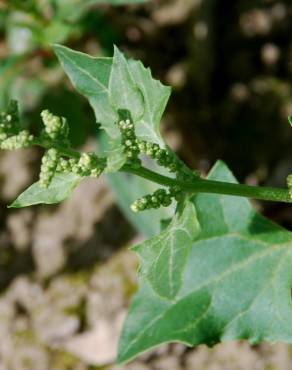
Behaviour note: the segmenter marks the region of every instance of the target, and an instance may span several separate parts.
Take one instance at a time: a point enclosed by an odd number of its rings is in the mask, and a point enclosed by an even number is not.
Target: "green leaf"
[[[95,58],[83,53],[77,52],[60,45],[54,45],[54,49],[66,73],[77,90],[88,99],[95,113],[97,122],[100,123],[110,137],[115,139],[120,137],[120,133],[116,124],[118,117],[117,112],[111,104],[109,97],[109,82],[112,64],[112,58],[107,58],[101,57]]]
[[[160,296],[167,299],[173,300],[176,296],[181,286],[182,273],[194,239],[199,233],[200,228],[197,220],[195,208],[191,202],[187,200],[184,205],[183,211],[176,214],[171,222],[168,226],[161,234],[143,242],[133,248],[141,256],[141,265],[140,274],[147,279],[156,293]]]
[[[107,175],[110,186],[114,193],[119,206],[122,209],[123,213],[135,228],[143,235],[147,237],[151,237],[158,234],[160,231],[160,222],[165,219],[170,217],[173,213],[173,208],[172,206],[165,208],[147,210],[142,212],[136,213],[133,212],[130,207],[133,202],[144,195],[151,193],[158,189],[160,187],[153,183],[137,176],[129,174],[119,173],[113,173]]]
[[[58,203],[70,196],[73,191],[79,184],[82,178],[73,174],[57,174],[53,179],[50,185],[47,189],[42,188],[39,186],[39,182],[37,182],[32,185],[21,194],[19,196],[8,208],[20,208],[33,205],[40,204],[51,204]]]
[[[95,112],[96,119],[112,140],[113,145],[111,149],[122,154],[116,162],[117,157],[114,153],[112,162],[115,165],[110,165],[108,170],[117,170],[122,166],[126,159],[119,148],[120,144],[120,133],[116,124],[119,118],[118,111],[125,110],[130,113],[135,124],[137,137],[165,146],[164,142],[159,131],[160,120],[170,95],[170,88],[162,85],[160,82],[152,78],[150,70],[145,68],[140,61],[126,60],[122,53],[115,47],[113,58],[94,58],[85,54],[71,50],[63,46],[55,45],[54,49],[63,67],[76,89],[88,99]]]
[[[66,73],[77,90],[88,99],[95,113],[96,120],[106,132],[111,139],[111,152],[108,163],[107,172],[116,171],[125,163],[126,157],[121,150],[120,137],[120,132],[116,124],[119,118],[118,113],[119,106],[114,107],[110,97],[110,87],[109,87],[112,69],[113,59],[100,57],[94,58],[88,55],[78,52],[72,50],[63,46],[55,45],[54,49]],[[115,86],[119,95],[122,95],[119,86]]]
[[[144,104],[143,97],[133,78],[133,77],[129,70],[128,63],[123,54],[119,51],[117,47],[114,47],[114,54],[112,62],[112,66],[109,84],[109,93],[111,104],[115,107],[116,111],[125,110],[131,113],[131,116],[134,122],[136,122],[142,117],[144,109]]]
[[[167,300],[158,295],[146,275],[141,277],[139,290],[130,309],[121,337],[119,349],[119,362],[125,362],[153,347],[166,342],[182,342],[191,346],[205,343],[211,345],[221,341],[246,339],[253,343],[264,341],[280,341],[292,343],[292,307],[291,296],[292,274],[292,233],[271,222],[256,212],[246,199],[238,197],[200,193],[193,198],[201,230],[190,251],[183,274],[181,287],[174,301]],[[210,179],[222,181],[236,182],[232,174],[222,162],[218,162],[209,175]]]
[[[160,81],[153,79],[149,68],[145,68],[141,62],[130,60],[129,65],[133,79],[143,95],[144,101],[144,113],[140,120],[136,122],[136,135],[141,139],[159,144],[161,147],[165,147],[164,141],[160,134],[160,122],[171,92],[171,88],[160,83]]]

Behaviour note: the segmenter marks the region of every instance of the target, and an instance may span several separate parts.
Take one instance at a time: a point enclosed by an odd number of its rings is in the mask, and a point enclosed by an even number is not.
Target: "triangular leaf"
[[[149,68],[145,68],[140,61],[130,60],[129,65],[132,76],[143,95],[145,107],[143,116],[140,119],[136,124],[136,133],[138,137],[144,140],[156,143],[163,147],[165,146],[164,141],[160,134],[160,122],[171,92],[171,88],[163,85],[160,81],[154,79]]]
[[[166,229],[157,236],[147,240],[133,248],[141,256],[141,265],[140,274],[147,279],[157,294],[167,299],[173,300],[179,291],[182,282],[181,280],[184,267],[193,241],[198,234],[200,229],[198,224],[194,205],[189,200],[186,200],[182,212],[176,214],[171,222]]]
[[[123,54],[119,51],[117,47],[114,47],[114,54],[112,62],[112,66],[109,84],[109,95],[112,106],[115,107],[116,111],[125,110],[131,113],[131,116],[134,122],[137,122],[143,114],[144,110],[144,104],[143,97],[133,78],[128,66],[128,63]]]
[[[18,197],[9,207],[14,208],[20,208],[33,205],[40,204],[51,204],[58,203],[70,196],[73,191],[79,184],[82,178],[74,174],[58,174],[53,177],[53,179],[51,183],[47,189],[41,188],[38,181],[32,185],[21,194]]]
[[[292,343],[292,304],[291,300],[292,264],[292,234],[273,223],[257,213],[246,199],[237,197],[202,193],[195,196],[194,200],[201,231],[191,249],[182,278],[182,286],[174,301],[168,301],[160,297],[144,275],[140,282],[141,286],[130,309],[121,338],[119,352],[119,362],[125,362],[142,352],[162,343],[173,341],[182,342],[191,346],[206,343],[212,345],[220,341],[246,339],[253,343],[261,341],[282,341]],[[236,182],[232,174],[222,162],[218,162],[208,178],[215,180]]]
[[[112,58],[105,58],[101,57],[95,58],[83,53],[81,53],[60,45],[54,45],[54,49],[65,71],[69,77],[72,83],[78,91],[88,99],[95,113],[96,119],[111,138],[118,138],[120,135],[117,125],[118,116],[117,112],[111,104],[109,97],[109,82],[112,65]]]
[[[120,133],[116,124],[119,118],[118,112],[122,110],[128,111],[134,121],[136,130],[136,134],[138,138],[157,143],[163,147],[165,146],[164,142],[160,134],[159,126],[161,118],[170,95],[170,88],[162,85],[160,82],[152,78],[150,70],[145,68],[140,61],[126,60],[122,53],[115,47],[113,58],[94,58],[90,56],[59,45],[55,45],[54,49],[63,67],[76,89],[88,99],[94,110],[97,122],[99,122],[111,139],[113,144],[111,149],[120,153]],[[110,171],[119,169],[127,159],[122,152],[118,162],[114,162],[114,166],[110,165],[107,170]]]

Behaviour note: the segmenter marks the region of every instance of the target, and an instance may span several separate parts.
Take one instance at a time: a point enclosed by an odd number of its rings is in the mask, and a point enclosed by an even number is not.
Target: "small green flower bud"
[[[69,160],[62,158],[60,158],[58,163],[57,166],[56,171],[60,173],[68,174],[68,173],[72,172],[72,167]]]
[[[141,162],[140,161],[138,157],[140,153],[140,150],[136,136],[134,126],[128,118],[126,121],[122,120],[118,122],[118,126],[120,130],[121,134],[121,142],[124,148],[124,152],[126,156],[131,162],[136,164]]]
[[[99,168],[101,169],[96,168],[94,169],[92,169],[90,173],[90,177],[93,177],[98,178],[101,174],[103,170],[104,169]]]
[[[78,160],[74,158],[70,158],[69,161],[70,166],[72,167],[76,165],[77,165],[78,161]]]
[[[151,209],[156,209],[162,206],[164,207],[168,207],[171,203],[172,202],[172,198],[174,198],[174,191],[168,193],[166,189],[158,189],[152,194],[145,195],[145,196],[141,198],[136,200],[132,205],[131,208],[134,212],[138,212]]]
[[[50,111],[46,110],[45,110],[41,112],[41,116],[44,123],[45,129],[46,134],[53,140],[62,139],[67,139],[69,132],[69,127],[67,121],[64,117],[61,117],[53,115]]]
[[[68,160],[60,160],[58,167],[58,171],[62,172],[62,170],[66,172],[71,172],[76,174],[82,177],[91,176],[96,178],[100,176],[106,166],[106,161],[104,158],[100,158],[94,153],[82,153],[79,159],[72,158]]]
[[[139,149],[141,153],[145,153],[146,149],[146,142],[142,140],[137,140],[137,144]]]
[[[180,196],[182,193],[182,191],[180,187],[178,186],[172,186],[169,191],[169,195],[176,200],[178,200]]]
[[[34,137],[26,130],[24,130],[19,132],[19,134],[12,136],[8,137],[1,142],[0,147],[1,149],[8,150],[15,150],[29,147],[32,143]],[[3,134],[3,139],[5,136],[5,134]]]
[[[5,133],[1,133],[0,131],[0,143],[8,138],[8,135]]]
[[[172,199],[170,195],[168,194],[166,194],[164,198],[161,202],[161,205],[165,207],[167,207],[172,203]]]

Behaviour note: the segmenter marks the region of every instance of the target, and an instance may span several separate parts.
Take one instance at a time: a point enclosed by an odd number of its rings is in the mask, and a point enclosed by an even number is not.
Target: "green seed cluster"
[[[34,138],[27,130],[21,130],[17,101],[11,100],[8,107],[6,111],[0,113],[0,149],[7,150],[14,150],[24,148],[31,146]]]
[[[51,182],[56,171],[57,166],[59,159],[59,155],[58,151],[54,148],[50,148],[52,149],[47,150],[45,154],[42,159],[41,169],[39,179],[40,186],[43,188],[48,188]]]
[[[180,187],[178,186],[171,186],[169,189],[170,196],[177,201],[178,201],[183,192],[182,191]]]
[[[162,207],[160,206],[167,207],[171,204],[173,199],[177,197],[180,191],[181,190],[176,187],[172,187],[168,192],[166,189],[162,189],[162,188],[157,190],[153,193],[152,194],[148,194],[138,199],[131,205],[131,209],[135,212],[138,212],[151,209],[156,209]]]
[[[178,172],[181,168],[182,164],[181,163],[172,152],[166,149],[162,149],[158,144],[154,143],[147,142],[143,140],[138,140],[138,147],[140,152],[145,154],[152,158],[154,160],[161,166],[165,167],[166,168],[171,172]]]
[[[137,139],[135,132],[134,125],[129,119],[125,120],[122,120],[117,123],[121,132],[122,142],[127,158],[131,160],[133,164],[136,163],[140,164],[141,163],[138,157],[140,153],[147,155],[154,160],[161,166],[167,168],[170,172],[175,173],[179,176],[181,180],[185,181],[194,179],[194,177],[200,177],[199,173],[193,172],[185,166],[185,164],[176,157],[173,152],[167,149],[163,149],[156,143],[151,143],[144,140]]]
[[[17,101],[11,100],[8,107],[6,111],[0,113],[0,140],[4,140],[10,136],[13,136],[19,133],[21,129],[20,124]]]
[[[60,158],[57,167],[57,172],[66,173],[74,173],[82,177],[86,177],[86,176],[98,178],[103,171],[106,166],[106,160],[103,158],[99,158],[95,153],[89,152],[91,153],[82,153],[79,159],[72,159],[74,158],[68,159]]]
[[[16,135],[10,136],[10,137],[6,134],[1,134],[0,139],[0,149],[7,150],[14,150],[24,148],[31,146],[34,138],[27,130],[22,130]]]
[[[69,127],[67,121],[64,117],[61,117],[53,115],[50,111],[46,110],[45,110],[41,112],[41,116],[45,127],[45,132],[47,136],[53,140],[62,140],[67,139],[69,131]]]
[[[106,165],[106,163],[105,159],[101,158],[98,157],[95,153],[91,152],[89,153],[82,153],[77,163],[72,166],[72,172],[73,172],[81,176],[99,177]]]
[[[169,149],[163,149],[157,144],[148,142],[144,140],[137,139],[135,133],[134,124],[129,120],[121,120],[118,124],[121,134],[123,147],[128,159],[132,160],[132,164],[137,163],[141,164],[138,157],[140,153],[147,155],[154,160],[161,166],[165,167],[171,172],[176,173],[176,177],[182,180],[187,181],[199,176],[197,173],[190,171]],[[181,189],[176,186],[174,187],[170,187],[168,191],[164,189],[159,189],[152,194],[148,194],[137,200],[132,204],[131,209],[135,212],[158,208],[162,206],[166,207],[170,205],[173,199],[178,200],[181,194]]]
[[[290,174],[289,176],[288,174],[287,180],[287,184],[290,197],[292,200],[292,174]]]
[[[124,151],[128,159],[133,160],[137,160],[140,153],[140,152],[139,148],[137,144],[137,140],[135,132],[134,125],[128,118],[126,121],[122,120],[118,122],[118,126],[120,130],[121,134],[121,141],[124,148]]]
[[[72,173],[72,165],[69,159],[66,159],[61,157],[58,162],[56,170],[56,172],[67,174]],[[73,160],[74,162],[75,164],[75,160]]]

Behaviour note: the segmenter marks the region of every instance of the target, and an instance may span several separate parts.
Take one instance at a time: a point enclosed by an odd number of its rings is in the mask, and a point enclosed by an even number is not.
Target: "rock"
[[[155,370],[170,370],[168,369],[175,370],[181,370],[180,361],[180,357],[178,356],[168,355],[168,356],[157,358],[153,363]]]
[[[38,274],[41,278],[46,278],[61,270],[67,261],[68,253],[72,251],[65,248],[67,240],[71,240],[70,246],[78,244],[84,246],[84,242],[91,238],[94,233],[96,224],[102,217],[106,209],[113,205],[113,197],[102,178],[98,182],[94,179],[85,179],[69,199],[60,205],[53,214],[47,210],[39,214],[36,220],[35,225],[33,241],[33,252]]]
[[[25,346],[21,346],[14,349],[14,353],[12,353],[8,363],[8,368],[12,370],[50,370],[49,362],[48,353],[43,349],[35,345],[32,346],[26,345]]]
[[[64,349],[75,355],[77,357],[89,364],[99,366],[114,362],[116,358],[118,341],[121,329],[125,316],[125,312],[120,312],[116,317],[109,320],[104,319],[101,317],[94,327],[90,331],[74,336],[66,341],[64,345]]]

